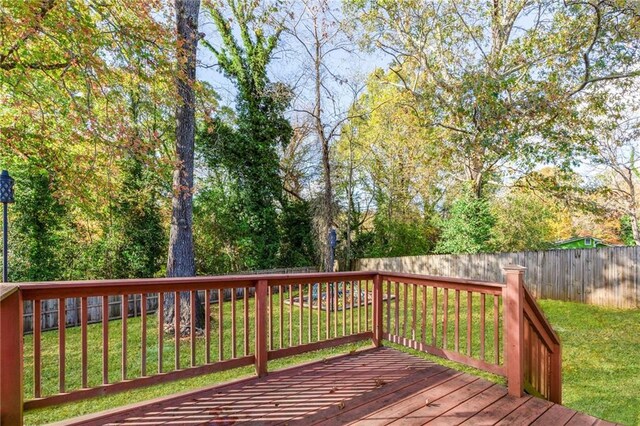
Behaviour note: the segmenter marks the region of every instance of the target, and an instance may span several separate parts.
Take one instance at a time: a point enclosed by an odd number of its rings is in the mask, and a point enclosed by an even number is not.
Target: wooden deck
[[[453,370],[390,348],[379,348],[271,373],[267,377],[246,379],[218,386],[70,420],[59,425],[229,425],[242,422],[253,424],[310,425],[314,424],[337,425],[353,423],[371,425],[402,424],[459,425],[604,425],[611,424],[541,399],[529,396],[518,398],[509,396],[505,387],[471,375]]]

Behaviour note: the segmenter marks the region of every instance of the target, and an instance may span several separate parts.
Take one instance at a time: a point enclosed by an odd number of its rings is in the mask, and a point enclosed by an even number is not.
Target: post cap
[[[508,264],[503,267],[503,269],[506,273],[513,272],[519,272],[524,273],[524,270],[525,272],[527,268],[523,266],[514,264]]]

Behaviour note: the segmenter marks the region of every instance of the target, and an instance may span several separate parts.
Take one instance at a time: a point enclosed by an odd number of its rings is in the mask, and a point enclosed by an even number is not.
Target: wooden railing
[[[22,411],[131,389],[172,380],[252,365],[260,377],[268,373],[268,361],[310,351],[371,339],[375,346],[382,346],[383,339],[508,377],[509,393],[520,396],[526,390],[556,402],[560,402],[560,343],[533,299],[524,290],[521,268],[506,268],[507,285],[450,278],[374,272],[357,272],[122,280],[22,284],[11,288],[3,286],[0,313],[2,335],[0,341],[0,421],[18,425]],[[62,307],[68,298],[77,298],[81,307],[80,327],[41,333],[41,303],[55,299]],[[123,315],[120,321],[109,321],[108,311],[100,324],[89,325],[87,319],[87,298],[120,296]],[[165,301],[170,297],[176,314],[170,328],[183,331],[183,337],[178,339],[164,330]],[[191,323],[195,323],[197,303],[202,303],[206,319],[203,330],[182,327],[180,313],[187,313]],[[33,335],[23,335],[22,311],[29,304],[34,313]],[[142,312],[139,318],[127,318],[129,295],[140,295]],[[157,294],[160,309],[154,315],[147,312],[147,301]],[[60,309],[58,323],[65,324],[65,309]]]

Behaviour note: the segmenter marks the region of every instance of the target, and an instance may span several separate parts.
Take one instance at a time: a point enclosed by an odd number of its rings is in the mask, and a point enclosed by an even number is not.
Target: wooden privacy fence
[[[42,331],[58,329],[58,318],[59,300],[42,300],[40,325]],[[65,303],[65,318],[67,327],[79,326],[81,322],[81,298],[66,298]],[[88,324],[101,322],[103,297],[89,297],[87,301],[88,317]],[[284,274],[317,272],[317,267],[297,267],[244,272],[240,274]],[[111,320],[122,318],[122,304],[119,296],[108,296],[108,317]],[[141,295],[133,294],[129,296],[128,317],[138,317],[142,311],[141,302]],[[33,315],[32,304],[26,303],[23,310],[24,320],[24,332],[30,334],[33,330]],[[148,294],[146,300],[146,313],[154,313],[158,308],[158,294]],[[225,300],[229,300],[232,294],[228,288],[224,293]],[[211,302],[217,301],[217,293],[211,293]],[[242,296],[240,289],[238,296]]]
[[[390,258],[372,258],[358,259],[355,270],[379,270],[409,273],[458,277],[492,281],[500,281],[500,268],[508,264],[524,265],[527,269],[525,275],[528,290],[537,298],[571,301],[622,308],[640,308],[640,247],[604,247],[600,248],[520,252],[512,253],[410,256]]]
[[[517,267],[506,268],[506,284],[454,278],[371,271],[330,273],[258,275],[46,283],[31,283],[2,287],[0,302],[0,423],[20,424],[23,411],[141,387],[153,384],[245,366],[254,365],[259,377],[267,374],[268,361],[302,353],[369,339],[378,347],[385,340],[463,363],[507,377],[510,394],[520,396],[525,389],[558,403],[561,399],[560,342],[523,284],[524,269]],[[42,302],[56,300],[62,307],[70,297],[80,299],[80,328],[41,332]],[[187,317],[195,323],[198,292],[216,303],[205,303],[205,328],[201,331],[189,326],[187,338],[175,338],[164,330],[164,300],[168,292],[174,296],[174,330],[181,330],[181,309],[189,309]],[[102,298],[102,319],[99,324],[89,325],[89,298]],[[109,321],[109,297],[119,299],[123,316],[120,321]],[[23,308],[30,305],[33,310],[33,335],[24,335]],[[132,294],[140,299],[140,318],[129,319]],[[157,295],[157,314],[150,314],[147,301],[152,294]],[[58,324],[66,324],[66,310],[58,310]],[[180,303],[180,293],[187,293],[189,304]]]

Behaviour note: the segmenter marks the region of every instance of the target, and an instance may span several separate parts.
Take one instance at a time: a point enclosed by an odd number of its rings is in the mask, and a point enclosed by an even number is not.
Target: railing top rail
[[[379,271],[379,273],[384,280],[404,279],[414,283],[433,284],[437,284],[454,285],[451,287],[459,287],[474,288],[478,291],[487,291],[491,293],[501,292],[505,285],[501,283],[479,280],[474,280],[452,277],[437,276],[402,273],[383,271]]]
[[[529,307],[544,330],[537,330],[540,332],[545,332],[549,339],[551,339],[554,343],[559,345],[560,341],[559,337],[554,330],[543,313],[541,311],[538,305],[533,297],[529,291],[524,287],[525,302]]]
[[[21,290],[24,300],[31,300],[64,297],[77,297],[143,293],[182,291],[198,290],[204,288],[209,288],[213,289],[249,286],[254,286],[259,280],[267,280],[274,283],[305,283],[317,281],[326,281],[353,278],[373,278],[376,272],[356,272],[281,274],[232,275],[164,278],[92,280],[88,281],[67,281],[20,283],[15,285]]]

